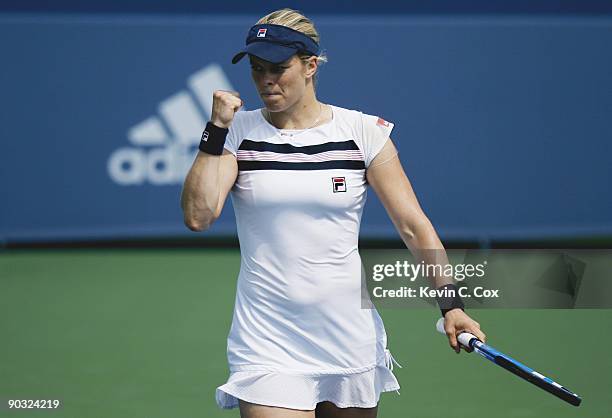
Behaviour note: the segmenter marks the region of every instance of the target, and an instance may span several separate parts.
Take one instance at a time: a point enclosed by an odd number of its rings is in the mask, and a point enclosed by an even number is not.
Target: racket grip
[[[457,336],[457,339],[460,344],[466,348],[470,349],[472,348],[471,344],[473,339],[474,340],[480,341],[476,336],[468,332],[463,332]],[[436,324],[436,330],[442,334],[446,335],[446,332],[444,328],[444,318],[439,318]]]

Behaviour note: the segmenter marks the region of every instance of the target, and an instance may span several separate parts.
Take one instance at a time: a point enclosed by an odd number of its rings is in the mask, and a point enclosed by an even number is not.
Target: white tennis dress
[[[358,233],[367,190],[365,170],[389,137],[393,124],[374,116],[332,105],[333,119],[325,124],[305,130],[280,130],[266,121],[260,109],[238,112],[230,128],[225,148],[236,156],[239,170],[237,180],[230,193],[235,213],[241,252],[241,264],[232,323],[228,338],[227,351],[230,375],[228,381],[216,389],[216,402],[220,408],[236,408],[239,399],[258,404],[296,409],[315,409],[317,402],[330,401],[339,407],[375,407],[382,392],[400,389],[398,382],[392,372],[394,359],[387,347],[387,338],[383,323],[376,309],[362,309],[362,268],[358,247]]]

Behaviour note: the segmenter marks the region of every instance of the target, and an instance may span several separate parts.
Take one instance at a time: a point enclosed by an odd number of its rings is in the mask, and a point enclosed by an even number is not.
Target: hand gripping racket
[[[543,389],[548,392],[577,407],[581,404],[582,398],[556,382],[532,369],[512,358],[498,351],[492,347],[482,342],[475,336],[468,332],[463,332],[457,336],[458,342],[465,348],[476,352],[484,357],[514,374]],[[440,318],[436,325],[436,329],[441,333],[446,335],[444,328],[444,318]]]

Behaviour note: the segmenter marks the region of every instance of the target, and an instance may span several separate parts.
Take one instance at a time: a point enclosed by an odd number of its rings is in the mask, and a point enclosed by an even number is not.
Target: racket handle
[[[468,332],[463,332],[457,336],[458,342],[467,349],[471,349],[473,340],[479,341],[479,339],[474,335]],[[445,335],[447,334],[444,328],[444,318],[439,318],[436,324],[437,331]]]

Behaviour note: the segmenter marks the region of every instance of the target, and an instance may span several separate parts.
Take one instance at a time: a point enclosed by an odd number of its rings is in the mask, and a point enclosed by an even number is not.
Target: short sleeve
[[[230,152],[235,156],[237,156],[237,127],[235,123],[232,123],[229,128],[227,136],[225,141],[224,148]]]
[[[372,161],[381,150],[389,137],[394,125],[393,123],[385,120],[380,117],[361,113],[362,127],[362,134],[361,141],[365,159],[365,166],[368,167]]]
[[[229,128],[224,147],[235,156],[237,156],[237,151],[239,147],[240,143],[240,138],[244,130],[244,126],[246,114],[246,112],[241,110],[235,114],[234,119],[231,124]]]

